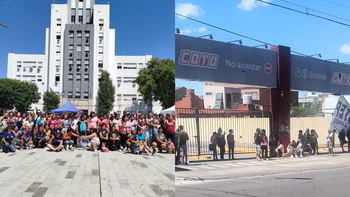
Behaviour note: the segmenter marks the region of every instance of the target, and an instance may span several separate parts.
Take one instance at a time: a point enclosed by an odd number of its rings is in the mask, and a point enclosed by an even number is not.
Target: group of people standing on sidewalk
[[[222,129],[220,128],[219,127],[218,132],[215,131],[211,137],[211,143],[209,146],[209,150],[212,151],[213,151],[213,160],[219,160],[217,156],[217,146],[219,147],[220,151],[220,160],[224,160],[224,156],[225,152],[226,141],[227,139],[227,143],[229,148],[229,159],[231,160],[235,159],[234,156],[234,150],[235,142],[234,138],[233,131],[232,129],[229,130],[229,134],[226,136],[226,140],[225,140],[225,133],[227,132],[222,133]]]

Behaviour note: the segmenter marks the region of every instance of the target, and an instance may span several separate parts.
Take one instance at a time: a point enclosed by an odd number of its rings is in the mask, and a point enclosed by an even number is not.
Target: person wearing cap
[[[1,143],[2,148],[3,152],[7,153],[8,151],[13,152],[17,151],[16,150],[14,146],[15,140],[15,135],[13,131],[13,126],[9,125],[6,129],[6,131],[3,135]]]
[[[63,138],[60,130],[57,129],[54,135],[47,145],[47,146],[50,150],[58,152],[62,150],[63,148]]]

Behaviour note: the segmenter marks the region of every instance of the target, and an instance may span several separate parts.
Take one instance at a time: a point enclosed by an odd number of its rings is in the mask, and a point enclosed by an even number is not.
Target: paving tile
[[[66,161],[60,161],[58,165],[60,166],[64,166],[66,163]]]
[[[153,192],[157,195],[165,195],[165,194],[161,188],[157,185],[149,185]]]
[[[99,176],[99,169],[93,169],[91,175],[94,175]]]
[[[11,167],[4,167],[0,168],[0,173],[1,173],[10,168]]]
[[[77,154],[76,158],[81,158],[82,156],[82,154]]]
[[[37,192],[36,191],[42,183],[43,182],[33,182],[28,188],[25,192],[33,193]]]
[[[170,197],[175,197],[175,192],[172,190],[164,190],[165,193]]]
[[[27,155],[33,155],[37,152],[32,152]]]
[[[76,172],[74,171],[68,171],[68,172],[65,178],[68,179],[73,179]]]
[[[47,187],[45,188],[46,187],[42,187],[38,188],[38,190],[34,193],[33,197],[43,197],[48,189]]]
[[[57,159],[52,163],[60,163],[61,159]]]

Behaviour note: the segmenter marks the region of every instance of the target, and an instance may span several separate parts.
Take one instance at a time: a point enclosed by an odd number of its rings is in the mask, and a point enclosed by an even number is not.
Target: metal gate
[[[214,131],[217,131],[220,126],[225,134],[225,139],[229,133],[229,129],[233,129],[233,133],[235,138],[235,153],[252,153],[256,151],[253,143],[254,139],[254,133],[256,128],[265,129],[269,137],[270,129],[270,119],[269,112],[257,111],[248,111],[226,110],[199,109],[180,109],[176,108],[176,126],[183,125],[184,129],[189,134],[189,142],[187,143],[188,149],[188,155],[196,156],[203,155],[209,155],[213,153],[209,149],[210,139]],[[227,144],[225,148],[228,148]]]

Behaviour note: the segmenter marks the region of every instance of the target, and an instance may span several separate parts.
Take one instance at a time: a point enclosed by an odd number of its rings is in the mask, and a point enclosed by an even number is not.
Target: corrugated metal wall
[[[199,118],[200,136],[200,155],[206,155],[213,154],[209,150],[210,139],[214,131],[217,131],[219,127],[228,134],[229,129],[233,129],[235,138],[235,153],[246,153],[255,152],[254,143],[253,145],[254,137],[254,133],[256,128],[265,129],[267,132],[267,137],[269,134],[269,118]],[[180,124],[184,126],[184,130],[188,133],[189,137],[188,150],[189,155],[198,155],[197,133],[196,126],[196,118],[177,118],[176,121],[177,128]]]
[[[330,127],[332,119],[333,118],[327,117],[302,117],[298,118],[291,118],[290,125],[291,131],[291,135],[290,133],[291,140],[297,140],[298,138],[298,134],[299,130],[303,130],[303,134],[307,128],[312,129],[314,129],[317,133],[319,137],[318,136],[318,141],[319,147],[326,147],[327,143],[326,142],[326,136]],[[335,138],[335,142],[334,140],[336,146],[339,146],[339,141],[336,134]]]

